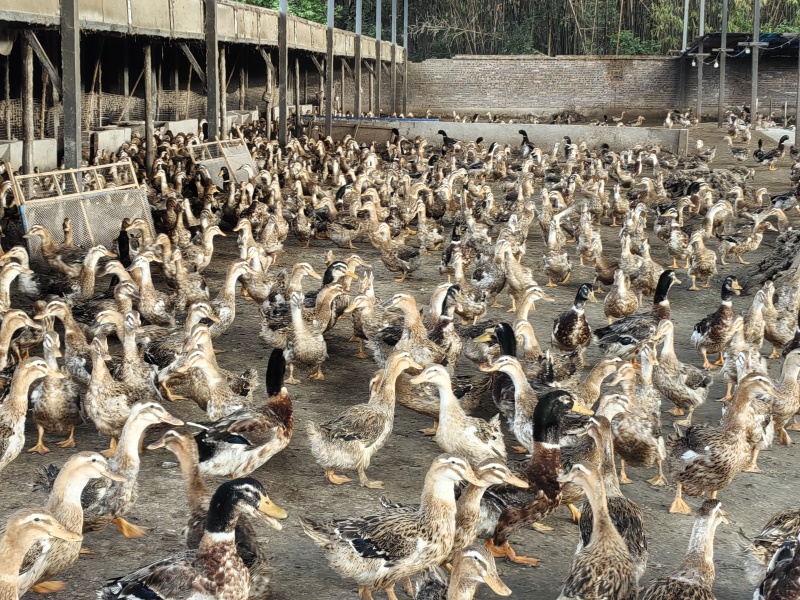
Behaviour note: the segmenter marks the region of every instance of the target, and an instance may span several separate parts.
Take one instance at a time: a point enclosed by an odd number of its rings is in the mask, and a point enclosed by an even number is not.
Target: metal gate
[[[26,175],[11,176],[14,192],[19,201],[23,227],[26,232],[34,225],[43,225],[52,233],[55,243],[61,243],[64,218],[69,218],[73,224],[74,244],[85,249],[101,244],[110,249],[114,249],[123,218],[143,218],[148,225],[151,235],[155,234],[146,187],[139,186],[133,164],[128,160],[107,165]],[[40,240],[36,238],[27,240],[31,260],[37,265],[43,264]]]
[[[239,183],[249,181],[250,175],[244,167],[246,165],[252,169],[252,173],[256,173],[260,170],[257,169],[250,153],[244,141],[240,139],[213,141],[208,143],[188,145],[187,147],[192,159],[197,165],[206,167],[210,178],[218,188],[223,189],[223,178],[221,174],[222,167],[226,167],[229,171],[230,177]]]

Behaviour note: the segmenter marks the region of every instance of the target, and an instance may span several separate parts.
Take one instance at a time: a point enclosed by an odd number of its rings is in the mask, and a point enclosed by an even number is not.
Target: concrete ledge
[[[493,142],[515,146],[521,143],[520,129],[527,131],[530,141],[549,152],[556,142],[561,142],[564,136],[569,136],[574,143],[586,142],[590,149],[607,142],[614,151],[629,148],[637,144],[657,144],[669,151],[683,153],[687,152],[688,136],[687,130],[639,127],[604,127],[584,125],[543,125],[482,123],[462,123],[416,120],[405,121],[401,120],[392,121],[384,120],[379,123],[365,121],[336,119],[334,123],[334,136],[338,139],[349,133],[354,134],[358,142],[387,141],[392,128],[397,128],[401,134],[410,139],[420,135],[431,141],[435,147],[441,147],[441,137],[436,133],[443,129],[451,138],[473,140],[484,137],[484,148]]]
[[[198,133],[199,125],[199,119],[183,119],[185,120],[166,121],[161,128],[163,133],[169,130],[174,134],[182,133],[187,134],[191,133],[196,134]]]
[[[131,140],[132,131],[130,127],[119,127],[93,131],[91,133],[92,155],[101,150],[105,150],[111,153],[117,152],[122,145]]]
[[[34,140],[33,145],[33,158],[34,164],[42,172],[56,169],[58,167],[57,144],[57,139],[48,138],[43,140]],[[21,169],[22,161],[23,142],[20,140],[13,140],[7,141],[0,140],[0,160],[8,161],[12,169],[16,170]]]

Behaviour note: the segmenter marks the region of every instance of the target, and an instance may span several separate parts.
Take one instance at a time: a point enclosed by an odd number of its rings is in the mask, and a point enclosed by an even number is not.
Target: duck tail
[[[301,526],[306,534],[316,543],[323,548],[327,548],[331,547],[331,540],[330,535],[322,524],[316,522],[308,518],[300,516],[299,519]]]
[[[766,547],[756,546],[745,534],[740,527],[737,540],[741,553],[744,564],[746,578],[752,586],[758,586],[766,575],[767,565],[769,558]]]
[[[60,471],[60,469],[51,463],[37,472],[32,489],[42,493],[46,499],[49,495],[53,487],[55,481]]]

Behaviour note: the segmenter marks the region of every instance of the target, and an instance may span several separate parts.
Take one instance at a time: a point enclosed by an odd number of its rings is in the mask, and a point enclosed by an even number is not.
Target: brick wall
[[[618,114],[622,110],[637,111],[649,115],[680,106],[680,60],[672,57],[538,56],[458,56],[451,59],[438,59],[408,64],[409,86],[409,109],[420,115],[429,109],[436,113],[461,112],[547,115],[569,108],[588,115]],[[794,107],[797,79],[796,60],[772,59],[762,61],[760,67],[760,108],[766,108],[771,98],[775,109],[786,100]],[[750,59],[743,55],[727,60],[726,106],[750,102]],[[716,114],[719,70],[707,65],[703,74],[703,114]],[[693,106],[696,98],[696,70],[688,66],[685,94],[687,106]]]

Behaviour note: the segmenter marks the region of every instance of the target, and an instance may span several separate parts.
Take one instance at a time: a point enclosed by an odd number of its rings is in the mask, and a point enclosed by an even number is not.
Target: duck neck
[[[7,532],[0,540],[0,555],[4,559],[0,563],[0,600],[15,600],[19,597],[17,593],[19,572],[26,554],[33,542],[25,537],[22,531]]]
[[[592,542],[598,541],[611,538],[617,538],[619,542],[624,544],[610,517],[608,509],[606,490],[602,480],[596,480],[592,489],[587,491],[587,497],[591,506],[593,515],[593,528],[591,538]]]
[[[19,328],[19,326],[11,325],[12,319],[8,319],[3,321],[0,327],[0,369],[5,369],[8,365],[8,353],[13,336]]]
[[[89,252],[82,266],[79,276],[79,282],[80,292],[83,297],[89,297],[94,295],[96,278],[96,270],[100,255],[94,252]]]
[[[208,495],[208,489],[202,476],[199,469],[199,458],[196,444],[191,439],[187,445],[181,447],[175,454],[178,459],[187,493],[190,509],[198,508],[202,505],[203,501]]]
[[[65,467],[56,478],[46,504],[46,508],[58,516],[57,509],[66,505],[72,508],[76,508],[81,509],[81,494],[91,478],[86,476],[79,471],[75,471]]]
[[[515,390],[515,400],[518,404],[519,399],[527,395],[535,395],[535,394],[522,369],[521,365],[518,363],[511,367],[503,370],[513,382]]]
[[[662,350],[660,360],[665,360],[666,358],[674,360],[676,357],[674,349],[673,338],[672,332],[664,333],[663,340]]]
[[[452,390],[449,380],[447,382],[443,381],[436,383],[439,394],[440,402],[440,421],[455,417],[459,419],[465,418],[466,414],[460,405]]]
[[[422,492],[420,506],[420,513],[429,523],[447,524],[437,531],[438,535],[447,534],[453,536],[455,532],[455,520],[456,506],[453,479],[442,477],[436,473],[428,473]]]
[[[517,309],[515,317],[517,321],[527,321],[529,313],[535,302],[535,296],[532,294],[526,294],[523,298]]]
[[[18,418],[24,415],[27,410],[28,404],[28,391],[35,377],[29,370],[23,366],[19,366],[14,373],[11,381],[9,393],[2,407]]]
[[[395,364],[385,370],[379,386],[378,391],[374,398],[369,399],[371,404],[374,399],[376,404],[380,406],[389,413],[393,414],[395,406],[396,396],[396,383],[397,379],[404,369],[399,364]]]
[[[140,442],[145,431],[149,425],[141,419],[133,418],[129,418],[123,427],[116,452],[109,461],[110,468],[115,471],[121,474],[138,472],[140,463],[139,450]],[[136,477],[126,477],[126,481],[131,482]]]
[[[236,287],[238,279],[242,275],[242,271],[236,266],[233,266],[228,272],[223,287],[219,292],[218,299],[224,299],[232,302],[235,298]]]
[[[687,552],[685,556],[678,576],[695,581],[710,588],[715,580],[714,551],[713,545],[715,529],[708,521],[708,517],[699,519],[694,525]]]

